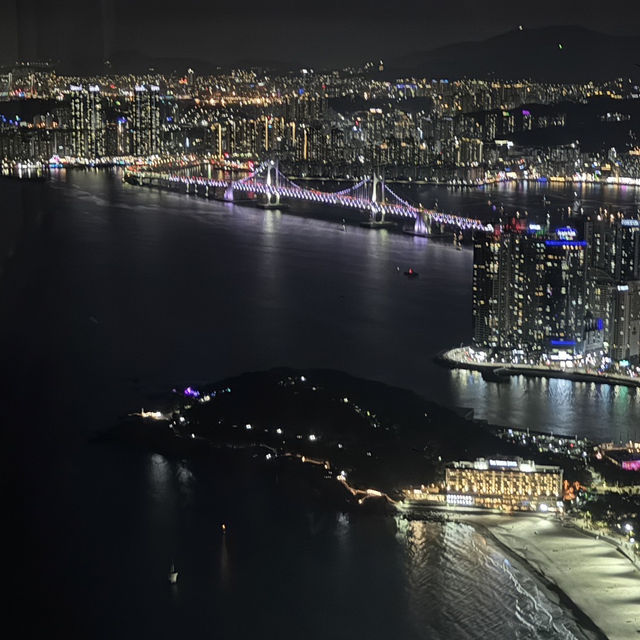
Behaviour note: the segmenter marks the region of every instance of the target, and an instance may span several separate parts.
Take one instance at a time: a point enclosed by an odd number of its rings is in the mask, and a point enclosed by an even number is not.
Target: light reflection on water
[[[437,352],[471,340],[471,251],[456,251],[448,244],[356,226],[361,214],[304,203],[285,211],[257,209],[124,185],[116,172],[68,172],[55,175],[53,185],[44,187],[37,207],[49,212],[45,226],[39,217],[30,222],[31,200],[23,197],[15,200],[15,211],[25,209],[22,233],[37,237],[47,249],[47,273],[36,286],[58,301],[55,314],[32,303],[26,319],[16,316],[18,342],[34,341],[41,333],[34,319],[47,316],[52,334],[74,346],[72,352],[87,353],[87,382],[100,381],[113,407],[103,407],[104,422],[140,403],[140,393],[122,384],[122,379],[137,378],[154,391],[169,389],[178,380],[214,380],[245,371],[281,366],[334,368],[410,389],[449,406],[473,407],[476,416],[495,423],[614,440],[640,437],[640,395],[636,390],[537,378],[511,378],[508,384],[487,383],[476,373],[443,370],[432,361]],[[573,202],[574,187],[499,185],[485,189],[419,188],[425,202],[436,195],[443,204],[480,216],[488,198],[514,205],[522,202],[540,213],[543,194],[557,206]],[[633,210],[639,203],[640,189],[578,188],[583,202]],[[42,349],[65,364],[65,352],[55,353],[56,343],[42,335]],[[29,261],[28,243],[15,243],[15,251]],[[411,283],[401,275],[410,266],[421,275]],[[86,317],[99,321],[87,335]],[[349,222],[346,233],[340,230],[343,216]],[[161,306],[171,306],[171,313],[158,313]]]
[[[469,525],[451,522],[408,521],[398,516],[396,537],[404,552],[406,576],[406,590],[411,618],[418,629],[420,638],[445,638],[450,634],[458,638],[500,637],[521,638],[585,638],[590,637],[557,602],[557,596],[549,592],[514,560],[509,558],[482,534]]]
[[[475,408],[476,415],[497,423],[531,428],[535,430],[552,431],[567,435],[581,434],[603,441],[624,441],[640,436],[640,394],[637,389],[621,386],[599,385],[594,383],[574,382],[561,379],[529,378],[522,376],[512,377],[507,384],[486,383],[479,373],[458,370],[451,372],[451,382],[460,400],[460,406]]]

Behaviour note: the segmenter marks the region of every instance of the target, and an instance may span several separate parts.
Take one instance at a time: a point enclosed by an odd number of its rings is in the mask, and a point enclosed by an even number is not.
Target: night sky
[[[640,3],[632,0],[609,0],[604,6],[601,0],[546,0],[506,3],[501,0],[408,0],[356,2],[352,0],[326,0],[322,2],[249,0],[223,3],[199,0],[67,0],[58,3],[46,0],[2,0],[2,18],[0,22],[0,59],[7,63],[16,59],[52,58],[67,64],[80,60],[102,61],[120,52],[134,49],[150,56],[196,59],[223,64],[248,61],[279,61],[304,65],[345,65],[379,57],[389,60],[402,55],[464,40],[480,40],[514,29],[520,24],[527,28],[555,25],[578,25],[616,35],[633,35],[640,32]]]

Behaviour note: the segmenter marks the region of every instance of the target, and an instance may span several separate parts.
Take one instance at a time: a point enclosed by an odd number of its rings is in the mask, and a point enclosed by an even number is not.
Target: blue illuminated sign
[[[572,239],[576,237],[577,233],[576,229],[567,226],[567,227],[558,228],[556,231],[558,237],[564,240],[568,240]]]
[[[551,340],[551,345],[556,346],[576,346],[576,341],[559,340]]]
[[[545,241],[545,246],[575,247],[586,247],[588,242],[584,241],[579,241],[557,240],[549,240]]]

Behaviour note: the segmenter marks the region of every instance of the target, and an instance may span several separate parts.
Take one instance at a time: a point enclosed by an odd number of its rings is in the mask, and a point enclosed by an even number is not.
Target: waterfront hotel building
[[[563,476],[561,467],[537,465],[533,462],[520,459],[481,459],[472,462],[468,461],[451,462],[446,468],[445,478],[446,502],[452,506],[477,507],[509,511],[532,511],[547,512],[556,511],[562,499]]]

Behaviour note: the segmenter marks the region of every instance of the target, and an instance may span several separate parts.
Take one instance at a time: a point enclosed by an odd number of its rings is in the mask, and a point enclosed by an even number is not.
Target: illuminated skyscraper
[[[545,341],[544,347],[549,350],[557,349],[577,353],[584,353],[584,336],[585,326],[587,269],[585,253],[587,242],[574,239],[574,229],[567,229],[569,236],[563,234],[557,239],[545,239],[544,267],[540,266],[539,270],[543,273],[542,310],[542,325]]]
[[[595,275],[608,277],[618,283],[630,280],[640,279],[640,219],[623,219],[611,218],[605,215],[589,217],[585,222],[585,238],[588,244],[589,266]]]
[[[609,325],[610,355],[616,361],[625,360],[637,364],[640,360],[640,281],[629,281],[628,283],[611,286],[611,299]]]
[[[621,281],[636,280],[640,279],[640,220],[636,219],[623,219],[616,222],[615,272],[614,276],[616,280]]]
[[[160,120],[159,89],[158,85],[135,85],[132,119],[132,153],[137,156],[146,157],[160,153],[161,148],[160,141]]]
[[[555,236],[544,236],[537,227],[529,228],[513,226],[499,233],[477,237],[474,243],[473,292],[473,320],[474,342],[479,347],[527,354],[565,350],[578,353],[583,351],[586,306],[585,301],[586,273],[585,242],[574,239],[574,229],[559,229]]]
[[[107,155],[112,156],[126,156],[130,155],[129,151],[130,147],[130,138],[127,118],[121,115],[114,120],[108,122],[106,129],[106,147]]]
[[[72,152],[74,156],[82,158],[93,159],[102,158],[105,154],[105,126],[102,109],[102,99],[99,85],[89,85],[87,90],[80,85],[71,85],[71,117],[72,139]]]

